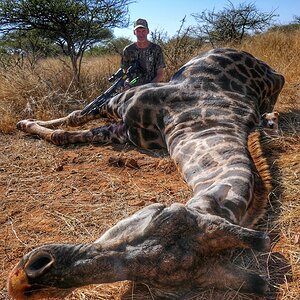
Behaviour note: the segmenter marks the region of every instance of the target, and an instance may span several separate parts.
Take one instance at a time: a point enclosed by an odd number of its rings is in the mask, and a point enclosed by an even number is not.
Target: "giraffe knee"
[[[85,116],[81,115],[81,110],[76,110],[69,114],[67,118],[68,118],[68,120],[67,125],[72,126],[76,126],[84,124],[86,122],[85,119],[86,119]]]

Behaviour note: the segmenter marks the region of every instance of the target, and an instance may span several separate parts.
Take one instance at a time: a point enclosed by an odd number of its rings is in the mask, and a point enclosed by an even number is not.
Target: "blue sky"
[[[228,0],[136,0],[135,3],[130,4],[129,9],[130,18],[131,22],[138,18],[144,18],[148,20],[150,31],[155,29],[167,32],[168,36],[173,36],[180,27],[182,19],[186,16],[186,26],[195,25],[195,21],[191,14],[195,13],[199,13],[205,10],[213,11],[211,10],[219,11],[228,5]],[[243,0],[240,1],[232,0],[231,1],[236,8],[239,3],[254,3],[257,9],[266,13],[276,9],[275,13],[279,16],[275,19],[276,23],[283,24],[290,23],[295,15],[300,16],[300,0],[256,0],[251,1]],[[115,29],[114,33],[117,38],[121,36],[133,39],[132,25],[129,29]]]

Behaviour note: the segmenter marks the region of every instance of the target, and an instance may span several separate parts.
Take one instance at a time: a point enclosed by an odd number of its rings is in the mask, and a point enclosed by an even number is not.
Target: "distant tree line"
[[[80,73],[83,54],[96,55],[114,52],[121,53],[122,49],[132,41],[125,38],[114,38],[113,29],[117,27],[122,28],[129,26],[129,6],[133,1],[129,0],[3,0],[0,3],[0,63],[5,55],[18,55],[21,64],[24,54],[33,68],[39,58],[63,55],[69,56],[72,65],[74,85],[80,84]],[[176,35],[170,38],[166,33],[154,31],[152,35],[153,40],[161,44],[170,63],[176,65],[174,60],[191,53],[195,48],[204,43],[209,43],[214,47],[224,44],[241,42],[245,37],[262,32],[271,28],[275,28],[274,19],[277,15],[272,11],[266,13],[259,11],[253,3],[242,3],[235,7],[229,0],[228,5],[220,11],[209,11],[197,12],[192,15],[198,24],[194,27],[185,27],[185,17]],[[295,16],[293,22],[288,26],[300,26],[300,16]]]
[[[12,49],[16,46],[21,46],[20,50],[25,52],[31,49],[34,55],[47,53],[54,54],[58,49],[70,58],[73,70],[73,79],[77,85],[80,80],[80,72],[81,62],[84,52],[96,43],[103,42],[113,37],[112,29],[116,27],[124,27],[128,26],[128,5],[132,2],[128,0],[41,0],[2,0],[0,3],[0,30],[4,44],[8,45],[10,40]]]

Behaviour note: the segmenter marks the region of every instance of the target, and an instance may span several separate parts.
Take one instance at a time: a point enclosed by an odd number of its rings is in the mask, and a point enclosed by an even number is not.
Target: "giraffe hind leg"
[[[30,120],[23,120],[18,123],[18,128],[23,131],[31,134],[36,135],[43,139],[56,145],[61,145],[81,143],[103,143],[107,144],[112,143],[124,143],[128,142],[127,132],[123,123],[112,124],[88,130],[70,131],[57,129],[55,130],[41,126],[38,121]]]

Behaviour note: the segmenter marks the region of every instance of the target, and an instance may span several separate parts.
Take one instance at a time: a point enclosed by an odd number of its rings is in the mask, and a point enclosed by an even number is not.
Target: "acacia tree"
[[[128,26],[128,5],[133,1],[129,0],[2,0],[0,3],[0,32],[6,33],[18,30],[28,31],[29,30],[36,30],[43,36],[53,40],[71,60],[73,71],[73,78],[77,85],[80,81],[80,70],[82,58],[85,51],[94,44],[112,37],[112,33],[111,29],[115,27],[124,27]]]
[[[300,24],[300,16],[294,16],[294,22]]]
[[[4,35],[0,41],[0,47],[3,53],[9,54],[13,54],[17,56],[17,59],[14,64],[22,68],[25,58],[33,70],[37,61],[41,58],[55,56],[60,53],[58,46],[54,44],[52,40],[46,37],[42,37],[39,32],[35,30],[25,31],[20,31],[12,31]]]
[[[241,3],[236,7],[228,0],[228,7],[225,7],[221,12],[209,11],[205,11],[201,13],[197,13],[192,15],[195,19],[198,25],[198,29],[201,35],[206,37],[213,46],[220,43],[239,42],[248,34],[252,32],[259,32],[264,30],[271,25],[273,18],[276,16],[273,11],[266,13],[259,11],[253,3],[245,4],[247,3]]]

